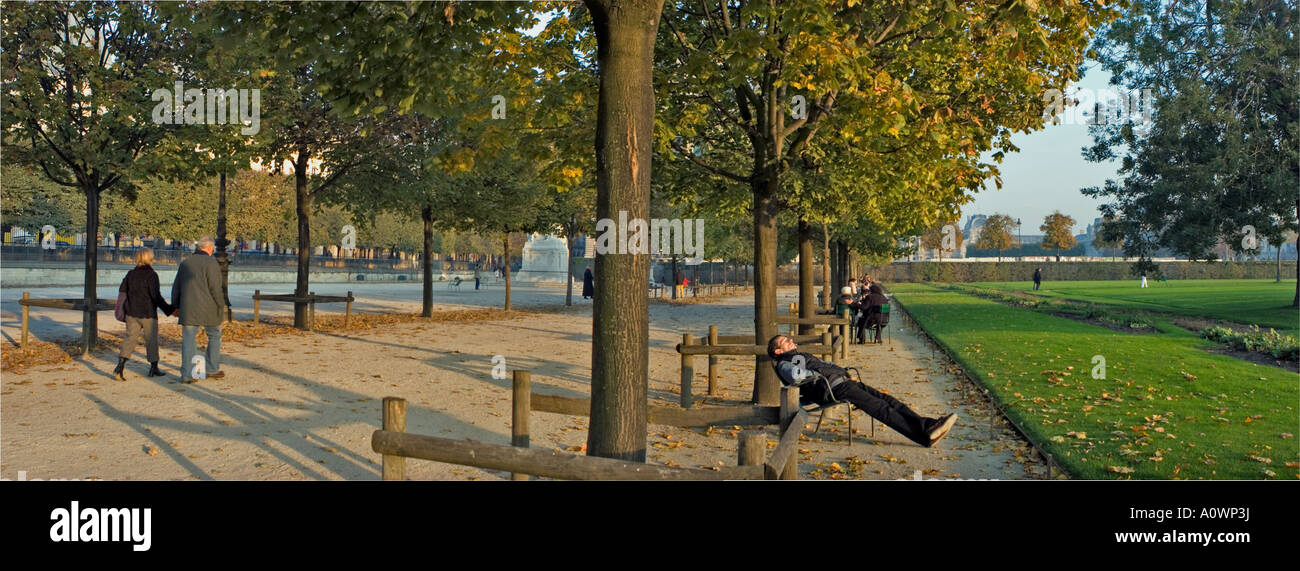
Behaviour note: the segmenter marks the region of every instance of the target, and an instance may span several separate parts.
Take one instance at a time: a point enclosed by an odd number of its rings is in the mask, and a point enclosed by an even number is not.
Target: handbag
[[[120,288],[114,311],[114,315],[117,321],[122,322],[126,322],[126,307],[127,293]],[[125,287],[126,282],[126,278],[123,279],[123,287]]]

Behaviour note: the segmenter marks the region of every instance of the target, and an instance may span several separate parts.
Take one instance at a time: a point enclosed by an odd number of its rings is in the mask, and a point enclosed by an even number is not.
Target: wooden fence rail
[[[385,455],[414,458],[559,479],[580,480],[711,480],[762,479],[763,468],[759,466],[720,467],[719,471],[663,466],[526,448],[450,439],[382,430],[376,430],[372,436],[372,450]]]
[[[23,349],[28,349],[30,308],[35,307],[80,311],[86,311],[85,298],[30,298],[30,292],[24,291],[22,297],[19,301],[21,308],[21,331],[19,347]],[[116,299],[96,298],[96,304],[95,311],[115,310],[116,306]]]
[[[290,302],[294,303],[304,302],[309,304],[308,317],[308,329],[315,329],[315,312],[317,303],[346,303],[344,327],[349,326],[351,308],[355,298],[352,291],[348,291],[346,296],[318,295],[312,292],[305,296],[297,296],[293,294],[261,294],[259,289],[252,296],[254,307],[253,322],[258,324],[260,317],[260,304],[263,300],[267,301]]]
[[[708,378],[709,396],[716,396],[718,392],[717,383],[717,356],[722,355],[751,356],[765,355],[767,351],[766,345],[750,345],[752,337],[732,336],[727,337],[742,339],[744,344],[731,345],[721,344],[700,344],[692,334],[683,334],[683,341],[674,348],[681,355],[679,392],[681,408],[690,409],[694,405],[693,388],[693,381],[695,374],[694,356],[705,355],[709,357]],[[808,335],[799,337],[810,339],[819,338],[823,343],[800,346],[805,352],[819,355],[833,363],[833,356],[841,351],[844,337],[831,341],[829,332],[817,336]],[[716,326],[710,326],[710,338],[715,338]],[[720,341],[723,336],[716,336]]]
[[[758,405],[742,406],[708,407],[685,409],[652,405],[647,407],[648,423],[693,428],[703,428],[711,426],[764,426],[777,424],[779,419],[779,407]],[[568,397],[531,393],[529,397],[529,410],[542,412],[580,416],[588,416],[591,405],[589,398]],[[523,408],[520,400],[516,400],[514,416],[518,416]]]

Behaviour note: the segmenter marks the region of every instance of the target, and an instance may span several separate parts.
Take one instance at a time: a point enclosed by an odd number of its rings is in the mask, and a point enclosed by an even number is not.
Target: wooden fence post
[[[512,424],[512,446],[526,448],[530,447],[530,430],[529,425],[531,405],[530,371],[516,370],[513,375]],[[528,481],[531,477],[527,474],[513,473],[510,479],[514,481]]]
[[[718,375],[718,355],[708,355],[708,392],[709,396],[718,396],[718,391],[716,379]],[[710,325],[709,330],[709,345],[715,347],[718,345],[718,330],[716,325]]]
[[[694,373],[694,356],[684,353],[682,355],[680,389],[680,406],[683,408],[692,408],[692,384]],[[694,344],[694,335],[687,333],[683,335],[682,347],[686,347]]]
[[[829,363],[835,363],[835,350],[832,344],[832,337],[830,331],[822,332],[822,343],[827,347],[826,352],[821,357]]]
[[[406,404],[404,399],[396,397],[386,397],[382,399],[383,408],[382,427],[384,431],[399,432],[405,432],[406,422]],[[400,456],[382,455],[382,478],[387,481],[391,480],[402,481],[406,479],[405,470],[405,458]]]
[[[841,325],[842,334],[841,359],[847,359],[847,348],[850,341],[851,330],[850,311],[847,307],[842,311],[842,318],[846,320],[845,324]]]
[[[350,313],[353,301],[353,292],[349,290],[347,293],[346,307],[345,312],[345,318],[344,327],[347,328],[350,323]]]
[[[795,387],[782,387],[780,402],[780,415],[782,428],[780,434],[784,435],[787,430],[802,430],[803,426],[794,426],[800,406],[799,401],[799,389]],[[796,457],[793,453],[781,474],[781,480],[796,480],[798,471]]]
[[[253,323],[256,324],[258,323],[260,314],[260,289],[256,289],[253,297],[254,301],[254,306]]]
[[[758,466],[763,464],[766,451],[766,436],[764,432],[760,430],[748,430],[740,433],[740,437],[738,441],[738,465],[743,466]]]
[[[797,307],[797,303],[790,303],[788,308],[788,312],[791,317],[798,317]],[[790,336],[796,336],[799,332],[799,323],[791,323]]]
[[[30,309],[28,305],[24,304],[22,306],[21,331],[21,342],[20,346],[23,350],[28,348],[29,328],[29,317]],[[30,296],[29,292],[24,291],[22,297],[25,302],[30,300]]]

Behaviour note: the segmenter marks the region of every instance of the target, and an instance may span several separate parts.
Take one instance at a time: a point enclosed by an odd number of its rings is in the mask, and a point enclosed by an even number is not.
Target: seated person
[[[875,328],[875,342],[880,343],[880,327],[886,324],[882,315],[881,308],[888,303],[888,298],[884,295],[883,288],[877,283],[873,283],[868,294],[860,304],[863,308],[862,317],[862,324],[858,330],[859,338],[859,343],[863,343],[866,329]]]
[[[835,315],[837,316],[842,315],[843,310],[847,308],[850,309],[850,315],[854,309],[855,300],[852,294],[852,289],[850,286],[846,286],[841,289],[841,295],[835,300]]]
[[[946,435],[955,423],[956,414],[949,414],[936,418],[922,417],[893,397],[878,391],[860,382],[850,380],[845,369],[822,361],[807,353],[799,352],[793,340],[785,336],[777,335],[769,341],[768,352],[778,376],[785,385],[800,385],[800,397],[822,405],[835,401],[846,401],[913,441],[928,448]],[[830,394],[827,394],[827,383],[815,378],[824,378],[830,383]]]

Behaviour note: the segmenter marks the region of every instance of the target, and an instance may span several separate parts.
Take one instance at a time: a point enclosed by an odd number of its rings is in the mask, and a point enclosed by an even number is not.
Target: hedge
[[[897,263],[872,267],[867,270],[872,279],[889,283],[912,282],[980,282],[1031,281],[1035,268],[1042,267],[1045,281],[1111,280],[1133,280],[1132,262],[977,262],[925,261]],[[1191,279],[1271,279],[1277,276],[1277,261],[1223,262],[1202,262],[1172,261],[1157,263],[1163,275],[1170,280]],[[1296,279],[1296,260],[1285,261],[1281,263],[1283,279]]]

